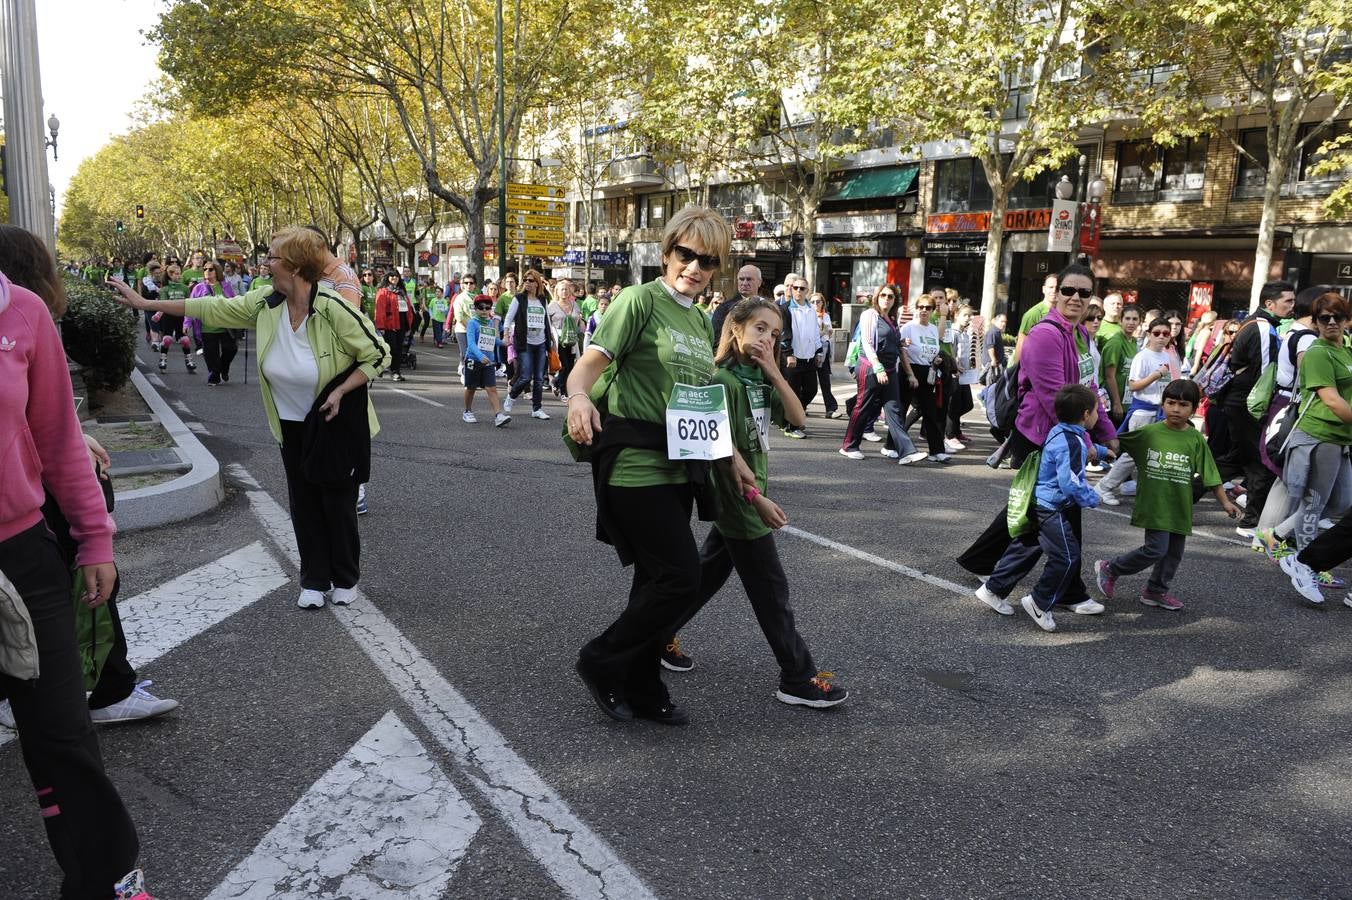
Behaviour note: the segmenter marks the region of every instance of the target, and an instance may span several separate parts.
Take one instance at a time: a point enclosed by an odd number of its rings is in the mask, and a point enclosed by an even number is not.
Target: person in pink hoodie
[[[0,690],[10,699],[24,759],[38,797],[39,810],[55,857],[64,874],[61,898],[112,897],[121,888],[141,882],[135,866],[139,848],[136,831],[117,791],[104,770],[85,695],[83,670],[76,643],[71,574],[41,516],[46,492],[51,494],[68,520],[77,548],[76,563],[89,587],[81,599],[91,607],[107,602],[116,580],[112,543],[114,529],[77,420],[64,350],[48,307],[38,295],[14,284],[0,272],[0,493],[0,569],[30,615],[33,629],[7,635],[36,648],[37,672],[0,672]],[[32,236],[6,225],[0,229],[0,242]],[[57,286],[54,264],[46,263]]]

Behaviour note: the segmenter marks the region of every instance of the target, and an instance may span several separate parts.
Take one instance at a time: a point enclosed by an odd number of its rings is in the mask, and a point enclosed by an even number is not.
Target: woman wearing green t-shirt
[[[715,371],[710,320],[693,304],[730,252],[731,232],[726,220],[711,209],[690,205],[671,218],[661,239],[663,275],[653,282],[624,290],[612,304],[567,382],[567,436],[578,445],[589,448],[598,513],[598,538],[614,545],[623,565],[635,565],[627,607],[608,628],[581,648],[576,669],[604,714],[622,722],[641,717],[672,725],[686,722],[686,713],[671,701],[660,675],[660,652],[685,613],[699,601],[701,561],[689,519],[697,498],[702,519],[713,519],[716,509],[708,464],[679,461],[693,435],[675,404],[676,386],[708,386]],[[744,491],[756,487],[754,473],[733,453],[734,472]],[[707,419],[699,431],[711,443],[719,437]]]
[[[1346,500],[1352,492],[1352,468],[1347,451],[1352,444],[1352,354],[1343,343],[1343,331],[1349,312],[1347,300],[1334,291],[1317,297],[1312,306],[1312,320],[1320,336],[1305,353],[1299,364],[1300,417],[1292,432],[1282,476],[1290,497],[1298,498],[1290,516],[1273,530],[1280,537],[1294,536],[1297,549],[1303,549],[1318,536],[1318,523],[1327,509],[1336,511],[1348,506]]]

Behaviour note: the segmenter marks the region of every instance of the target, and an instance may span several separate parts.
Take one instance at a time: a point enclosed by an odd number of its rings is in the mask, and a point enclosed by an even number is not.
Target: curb
[[[113,517],[119,531],[124,532],[154,527],[186,520],[213,509],[223,501],[225,496],[219,463],[168,404],[162,399],[138,368],[131,372],[131,380],[156,417],[174,441],[180,456],[192,467],[188,473],[162,484],[116,493]]]

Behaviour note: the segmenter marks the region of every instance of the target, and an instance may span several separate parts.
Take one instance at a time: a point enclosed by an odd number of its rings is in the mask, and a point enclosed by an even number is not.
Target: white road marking
[[[290,582],[290,578],[261,543],[255,542],[118,604],[129,650],[128,657],[133,666],[142,667]]]
[[[910,578],[924,582],[962,596],[967,596],[973,593],[975,588],[962,585],[902,564],[891,561],[873,554],[792,526],[785,526],[781,531],[851,556]]]
[[[243,486],[250,489],[260,490],[261,486],[245,468],[240,463],[230,463],[225,466],[228,475]]]
[[[388,713],[301,797],[244,861],[209,895],[208,900],[292,900],[357,897],[367,900],[439,900],[482,822],[416,738],[392,711]]]
[[[188,415],[193,415],[191,408],[183,401],[179,399],[175,399],[170,402],[170,405],[179,412]]]
[[[200,435],[210,435],[210,432],[204,424],[198,421],[189,420],[185,420],[184,424],[194,433]]]
[[[166,387],[165,383],[158,374],[151,372],[146,377],[150,383],[159,388],[164,388]]]
[[[573,898],[653,898],[653,894],[607,843],[572,813],[567,804],[507,743],[500,733],[456,690],[397,628],[363,595],[351,607],[332,607],[334,614],[439,743],[449,751],[465,769],[470,780],[564,893]],[[288,513],[265,491],[247,492],[252,510],[283,554],[298,566],[299,558]]]
[[[445,404],[439,402],[419,395],[408,390],[390,387],[382,387],[383,392],[388,392],[397,393],[429,405],[440,408],[445,408]]]

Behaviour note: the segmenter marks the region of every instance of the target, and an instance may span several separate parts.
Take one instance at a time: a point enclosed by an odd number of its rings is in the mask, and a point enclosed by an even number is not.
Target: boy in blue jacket
[[[1042,448],[1031,518],[1037,522],[1039,540],[1036,546],[1013,540],[984,586],[976,592],[979,598],[1006,616],[1014,611],[1005,600],[1018,582],[1031,571],[1041,554],[1047,555],[1046,567],[1031,593],[1021,599],[1022,608],[1047,633],[1057,629],[1050,609],[1058,602],[1073,604],[1089,599],[1080,580],[1074,577],[1081,564],[1081,547],[1063,511],[1072,506],[1095,507],[1100,503],[1098,494],[1084,479],[1087,433],[1098,423],[1098,395],[1086,386],[1075,384],[1062,387],[1054,397],[1054,409],[1059,422],[1049,432]],[[1095,444],[1100,460],[1109,457],[1107,448]],[[1068,596],[1071,589],[1082,596]]]
[[[466,344],[464,351],[464,406],[463,421],[472,424],[478,421],[472,409],[474,396],[477,389],[485,389],[496,427],[503,427],[512,419],[501,407],[496,386],[496,361],[503,344],[492,318],[493,301],[491,297],[480,294],[473,299],[473,316],[467,321]]]

